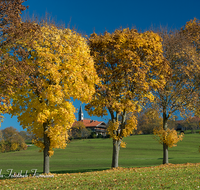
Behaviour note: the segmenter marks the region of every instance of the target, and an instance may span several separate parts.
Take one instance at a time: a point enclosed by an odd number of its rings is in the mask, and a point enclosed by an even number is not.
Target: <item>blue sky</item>
[[[66,27],[75,28],[79,32],[86,35],[89,35],[94,32],[98,34],[107,31],[112,32],[116,29],[129,27],[130,28],[134,27],[140,31],[144,31],[149,29],[152,27],[156,28],[162,26],[171,29],[179,29],[186,24],[186,22],[196,17],[196,18],[200,19],[200,0],[170,0],[166,1],[156,0],[142,0],[138,1],[132,0],[103,0],[99,1],[85,0],[56,0],[28,0],[23,4],[29,6],[27,13],[30,17],[34,14],[37,18],[43,18],[47,12],[58,24],[65,24]],[[22,130],[15,116],[11,119],[9,115],[5,115],[6,117],[4,121],[1,125],[1,129],[11,126],[16,127],[19,131]],[[102,117],[104,118],[91,117],[92,119],[102,121],[108,121],[109,117]],[[76,108],[80,108],[80,101],[75,101],[74,104]],[[91,118],[88,115],[84,110],[84,117]]]

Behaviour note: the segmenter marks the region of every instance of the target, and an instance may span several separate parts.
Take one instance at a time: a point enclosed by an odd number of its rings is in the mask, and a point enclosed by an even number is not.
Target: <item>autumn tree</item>
[[[96,91],[91,102],[85,107],[90,115],[104,116],[109,113],[111,117],[107,131],[110,136],[113,140],[113,146],[112,167],[118,167],[118,159],[120,146],[125,148],[125,143],[123,142],[123,138],[131,134],[136,127],[137,123],[135,113],[139,111],[141,107],[145,102],[145,99],[149,99],[153,102],[153,96],[150,92],[150,88],[159,86],[164,84],[165,80],[165,75],[168,71],[168,66],[163,60],[161,39],[159,35],[150,31],[140,33],[136,30],[127,28],[120,30],[116,30],[112,33],[105,32],[104,34],[100,35],[93,33],[88,40],[91,50],[91,54],[94,58],[95,62],[95,67],[101,82],[100,84],[96,85]],[[119,116],[121,117],[119,122]]]
[[[196,58],[196,62],[200,63],[200,20],[199,20],[195,18],[194,19],[187,22],[185,26],[181,28],[181,33],[189,42],[193,48],[194,50],[194,57]],[[193,72],[194,78],[193,76],[194,82],[194,84],[197,89],[199,89],[198,93],[196,95],[193,99],[193,105],[191,110],[194,111],[195,114],[200,117],[200,101],[199,97],[200,91],[200,78],[199,65],[198,63],[194,69],[194,74]]]
[[[29,135],[27,131],[20,131],[19,133],[23,138],[25,140],[29,140],[31,138],[30,135],[30,133]]]
[[[91,133],[92,135],[92,130],[91,129],[87,129],[86,127],[81,130],[81,134],[82,138],[88,139],[86,138],[90,137]]]
[[[15,89],[24,84],[27,74],[25,73],[29,73],[32,71],[31,67],[26,64],[26,59],[29,55],[28,51],[22,47],[17,44],[16,41],[22,38],[25,39],[26,37],[31,35],[34,31],[38,29],[37,25],[30,22],[21,22],[21,16],[22,12],[27,9],[22,3],[26,0],[1,0],[0,3],[0,72],[0,120],[2,122],[3,114],[8,112],[10,108],[10,100],[9,95],[15,92]],[[31,45],[31,40],[28,44]]]
[[[171,73],[170,77],[167,78],[166,84],[163,85],[163,88],[158,89],[153,92],[155,97],[155,102],[154,106],[156,105],[157,109],[159,109],[162,114],[163,121],[162,128],[156,129],[154,134],[159,136],[161,141],[163,142],[163,164],[168,164],[168,147],[174,147],[178,141],[182,139],[182,135],[178,136],[175,130],[169,129],[167,124],[169,119],[174,117],[179,111],[182,116],[187,114],[190,108],[193,108],[192,103],[197,95],[197,86],[195,86],[194,81],[195,73],[199,72],[199,60],[196,49],[195,45],[189,41],[187,35],[183,35],[182,31],[178,31],[170,32],[166,31],[162,31],[158,33],[162,36],[163,42],[163,55],[170,65]]]
[[[3,152],[5,151],[5,146],[4,145],[5,143],[3,135],[2,130],[0,130],[0,151]]]
[[[162,118],[160,116],[159,112],[156,110],[152,108],[149,108],[142,111],[143,112],[138,113],[137,122],[138,120],[137,129],[136,133],[141,134],[141,133],[144,134],[153,134],[153,129],[160,126],[162,123]]]
[[[70,132],[71,136],[71,137],[76,139],[77,138],[88,138],[86,137],[90,136],[91,132],[87,130],[85,126],[82,121],[78,121],[74,123],[72,127]]]
[[[18,132],[16,128],[12,127],[8,127],[4,129],[3,128],[2,132],[4,139],[9,140],[10,140],[10,139],[12,136],[17,134]]]
[[[17,92],[12,98],[12,109],[11,113],[18,116],[18,119],[23,128],[35,135],[35,144],[43,150],[44,158],[43,173],[49,173],[49,157],[53,155],[53,148],[65,148],[68,137],[68,132],[74,122],[75,118],[74,113],[76,111],[72,103],[71,98],[78,99],[84,102],[88,102],[95,91],[94,84],[98,82],[98,78],[95,71],[94,66],[87,43],[86,39],[76,32],[69,29],[60,29],[54,25],[44,22],[40,24],[40,29],[34,38],[18,40],[18,44],[29,50],[29,56],[26,61],[35,69],[28,77],[27,84],[18,88]],[[31,48],[28,44],[31,39],[33,42]]]
[[[188,22],[186,24],[182,29],[182,34],[187,37],[187,38],[192,45],[193,45],[195,50],[196,50],[196,58],[197,56],[199,62],[200,58],[200,20],[199,20],[195,18],[192,20],[191,20]],[[193,107],[192,111],[194,111],[195,115],[199,117],[200,117],[200,101],[199,97],[200,91],[200,79],[199,64],[197,68],[198,68],[194,73],[194,81],[195,87],[199,89],[198,92],[193,100],[192,109]],[[199,147],[199,153],[200,151],[200,145]],[[200,126],[200,123],[199,124]]]
[[[1,152],[15,151],[18,150],[24,150],[28,147],[27,146],[23,138],[15,128],[11,127],[8,127],[2,130],[1,131],[0,136]]]

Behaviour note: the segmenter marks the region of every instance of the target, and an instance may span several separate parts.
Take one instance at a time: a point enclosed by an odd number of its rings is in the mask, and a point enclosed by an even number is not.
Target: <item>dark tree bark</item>
[[[164,142],[163,144],[163,164],[168,164],[169,163],[168,160],[168,144],[167,146]],[[166,112],[166,108],[163,108],[163,129],[166,130],[167,130],[168,126],[167,128],[167,122],[168,118]]]
[[[48,174],[49,172],[49,154],[50,140],[46,133],[45,133],[48,128],[48,123],[44,123],[43,125],[44,129],[44,144],[45,146],[43,152],[44,156],[43,154],[44,158],[43,167],[43,173],[44,173]]]

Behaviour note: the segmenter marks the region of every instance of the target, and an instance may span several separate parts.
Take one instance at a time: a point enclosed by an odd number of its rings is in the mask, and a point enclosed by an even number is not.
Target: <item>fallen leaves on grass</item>
[[[117,189],[156,189],[183,189],[186,187],[190,189],[197,189],[198,186],[200,186],[200,163],[194,164],[188,163],[186,164],[168,164],[156,166],[149,167],[135,168],[120,168],[122,167],[101,171],[90,172],[82,173],[78,173],[54,174],[54,178],[32,178],[12,179],[0,180],[0,187],[3,187],[5,189],[65,189]]]

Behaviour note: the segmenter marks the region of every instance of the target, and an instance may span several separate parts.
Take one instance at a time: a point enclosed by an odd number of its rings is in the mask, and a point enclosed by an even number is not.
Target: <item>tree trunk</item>
[[[49,172],[49,152],[50,140],[46,133],[45,133],[48,128],[48,124],[47,123],[43,123],[44,133],[44,144],[45,146],[43,152],[44,156],[43,169],[43,173],[48,174]]]
[[[168,147],[164,142],[163,145],[163,164],[168,164]]]
[[[120,141],[118,140],[113,139],[113,149],[112,164],[112,168],[114,168],[118,167],[118,161],[119,155],[120,145]]]
[[[164,142],[163,144],[163,164],[168,164],[168,144],[167,146]],[[166,130],[167,130],[168,126],[167,128],[167,120],[168,118],[166,114],[166,109],[163,109],[163,129]]]

